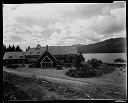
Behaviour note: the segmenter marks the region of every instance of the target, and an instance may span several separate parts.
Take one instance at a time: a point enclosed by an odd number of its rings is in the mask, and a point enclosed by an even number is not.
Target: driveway
[[[15,74],[27,77],[32,77],[32,75],[36,75],[36,77],[40,78],[44,78],[50,81],[60,83],[65,84],[72,88],[80,90],[87,92],[89,91],[90,92],[88,96],[91,97],[96,98],[114,98],[116,97],[111,97],[109,93],[109,95],[110,97],[106,94],[107,95],[103,96],[104,95],[103,93],[109,91],[110,91],[110,93],[115,91],[115,90],[120,92],[120,98],[125,97],[126,89],[126,82],[125,77],[121,76],[120,76],[119,72],[120,72],[118,68],[113,72],[109,74],[107,74],[102,77],[96,78],[97,77],[91,78],[72,78],[64,75],[66,71],[70,69],[71,68],[66,68],[62,70],[50,69],[31,68],[20,68],[14,69],[3,67],[3,71],[4,71]],[[101,93],[99,91],[99,89],[102,93],[103,91],[102,95],[97,93]],[[115,95],[119,95],[119,94],[113,94]],[[104,97],[100,97],[102,96]]]
[[[36,75],[38,77],[42,77],[46,78],[50,80],[54,80],[62,82],[66,82],[76,84],[83,85],[98,84],[104,84],[108,85],[110,84],[124,86],[125,82],[126,82],[125,77],[124,78],[121,74],[120,76],[120,72],[118,68],[116,69],[117,70],[109,74],[107,74],[101,77],[85,78],[75,78],[69,77],[65,75],[65,72],[69,70],[71,68],[66,68],[62,70],[56,70],[55,68],[49,69],[33,68],[20,68],[14,69],[3,67],[3,70],[8,72],[15,73],[20,75],[24,75],[29,76]]]
[[[34,69],[35,68],[31,69],[27,69],[23,68],[22,69],[20,68],[16,69],[6,68],[4,66],[3,71],[5,71],[10,73],[17,74],[22,76],[31,77],[33,75],[34,75],[39,78],[45,78],[49,80],[50,81],[54,81],[52,80],[63,83],[68,83],[69,84],[70,83],[76,85],[74,84],[79,85],[77,84],[82,85],[88,85],[88,83],[79,81],[80,80],[76,80],[73,78],[68,77],[63,74],[70,68],[63,70],[49,69],[38,69],[40,68],[36,69],[38,68]]]

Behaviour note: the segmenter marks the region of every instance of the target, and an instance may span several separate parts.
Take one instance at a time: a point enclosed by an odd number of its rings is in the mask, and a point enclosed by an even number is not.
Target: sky
[[[68,46],[76,44],[82,44],[86,45],[105,40],[109,38],[126,37],[126,3],[124,2],[114,2],[112,3],[59,3],[52,3],[20,4],[3,4],[3,43],[8,46],[9,44],[12,45],[20,45],[20,46],[24,51],[28,46],[33,47],[35,47],[38,43],[42,46],[48,45],[51,46],[55,46],[55,45],[59,46],[63,45],[64,46]]]

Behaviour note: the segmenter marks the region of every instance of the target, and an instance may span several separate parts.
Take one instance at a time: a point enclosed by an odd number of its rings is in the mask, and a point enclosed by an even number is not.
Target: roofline
[[[27,51],[25,52],[24,53],[25,56],[31,55],[35,55],[38,56],[36,55],[40,56],[37,54],[25,54],[29,51],[30,51],[30,49],[37,49],[35,48],[31,48]],[[77,48],[72,46],[47,46],[50,47],[71,47],[76,49],[77,52]],[[48,48],[48,52],[54,56],[54,55],[50,52]],[[39,49],[45,48],[47,47],[44,46]],[[41,55],[47,50],[45,49],[43,53],[39,54]],[[73,54],[78,54],[78,52],[74,53],[70,53]],[[60,55],[69,55],[67,54],[59,54]],[[56,54],[55,53],[55,55],[56,55]],[[54,57],[54,58],[55,58],[56,57]],[[58,55],[58,54],[57,54],[57,55]]]
[[[56,61],[58,60],[54,57],[54,55],[48,50],[46,50],[42,53],[41,54],[38,58],[38,59],[47,51],[53,56]]]
[[[18,53],[16,52],[21,53],[25,52],[23,51],[11,51],[13,52],[9,51],[4,52],[7,53]]]

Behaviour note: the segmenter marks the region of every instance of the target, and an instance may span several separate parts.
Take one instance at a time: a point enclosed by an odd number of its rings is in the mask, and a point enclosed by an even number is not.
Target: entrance
[[[52,62],[42,62],[42,67],[52,67]]]
[[[42,60],[40,64],[41,64],[41,68],[46,67],[52,67],[53,62],[52,61],[48,56],[45,56],[43,60]]]

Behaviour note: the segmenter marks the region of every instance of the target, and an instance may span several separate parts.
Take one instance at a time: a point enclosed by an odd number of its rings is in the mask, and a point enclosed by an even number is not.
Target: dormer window
[[[9,56],[9,58],[12,58],[12,56]]]

